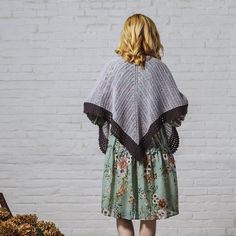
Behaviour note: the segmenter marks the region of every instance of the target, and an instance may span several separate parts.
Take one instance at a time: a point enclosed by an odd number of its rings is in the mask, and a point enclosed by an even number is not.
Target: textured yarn
[[[147,56],[144,69],[135,64],[125,61],[120,55],[114,55],[103,67],[98,76],[95,84],[88,96],[84,102],[84,112],[90,117],[95,115],[101,118],[105,122],[99,123],[99,146],[102,152],[106,154],[108,139],[110,133],[114,134],[119,140],[130,152],[137,160],[142,160],[145,151],[149,146],[152,137],[160,128],[164,126],[170,148],[173,154],[179,146],[179,137],[176,127],[171,126],[167,121],[175,120],[182,117],[184,119],[187,112],[188,105],[188,101],[185,95],[180,92],[169,69],[165,63],[155,57]]]

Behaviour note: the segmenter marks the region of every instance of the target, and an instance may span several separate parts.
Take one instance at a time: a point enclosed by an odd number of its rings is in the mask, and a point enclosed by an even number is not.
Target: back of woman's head
[[[164,53],[164,48],[160,40],[160,36],[157,30],[155,23],[148,17],[142,14],[133,14],[126,19],[123,29],[121,33],[119,44],[115,51],[118,54],[122,57],[127,61],[144,67],[146,58],[146,56],[151,56],[157,58],[161,60],[160,50]]]

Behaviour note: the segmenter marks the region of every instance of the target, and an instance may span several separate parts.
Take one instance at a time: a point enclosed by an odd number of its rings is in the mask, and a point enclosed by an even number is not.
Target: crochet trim
[[[122,144],[127,148],[133,157],[139,161],[143,161],[143,158],[148,147],[151,142],[153,136],[162,126],[163,128],[164,123],[178,118],[178,117],[187,113],[188,105],[179,106],[166,112],[159,116],[159,118],[151,124],[148,131],[145,135],[141,140],[138,146],[131,137],[127,135],[117,123],[113,120],[111,112],[95,104],[88,102],[84,102],[84,113],[94,115],[99,117],[103,119],[111,125],[111,132],[120,142]],[[176,127],[172,127],[172,134],[168,140],[168,145],[172,153],[176,152],[179,146],[179,136]],[[108,146],[108,140],[103,131],[103,127],[101,124],[99,127],[99,138],[98,138],[100,150],[105,154]]]

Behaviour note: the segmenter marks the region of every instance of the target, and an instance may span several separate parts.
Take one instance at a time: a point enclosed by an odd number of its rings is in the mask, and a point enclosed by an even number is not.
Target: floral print
[[[107,151],[105,156],[103,176],[102,186],[101,209],[101,213],[106,216],[111,216],[116,218],[148,220],[154,220],[164,219],[179,214],[178,201],[178,189],[177,176],[174,156],[170,151],[165,141],[164,133],[160,130],[155,136],[155,141],[159,140],[161,145],[157,146],[154,145],[154,140],[151,146],[146,152],[143,163],[140,162],[133,158],[126,148],[118,140],[113,134],[110,133]]]
[[[158,220],[167,218],[179,214],[178,191],[178,186],[175,159],[168,146],[166,135],[162,127],[153,137],[152,142],[147,150],[145,154],[143,163],[141,163],[131,156],[128,150],[119,141],[113,134],[110,134],[106,153],[104,163],[101,199],[101,213],[106,216],[118,218],[122,218],[131,220],[135,219],[144,220]],[[97,116],[89,114],[88,117],[93,123],[99,126],[103,126],[104,120]],[[184,119],[184,116],[169,122],[172,126],[179,127]]]

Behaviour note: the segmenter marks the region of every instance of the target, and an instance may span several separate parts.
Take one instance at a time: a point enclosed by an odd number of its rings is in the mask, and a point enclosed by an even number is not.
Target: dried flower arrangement
[[[17,214],[13,217],[6,207],[0,207],[0,236],[64,236],[59,230],[54,223],[49,221],[39,220],[36,214],[22,214],[24,215]]]
[[[53,222],[47,221],[39,220],[36,214],[22,214],[24,215],[16,214],[14,217],[11,212],[5,199],[3,193],[0,193],[0,236],[64,236],[59,230]]]

